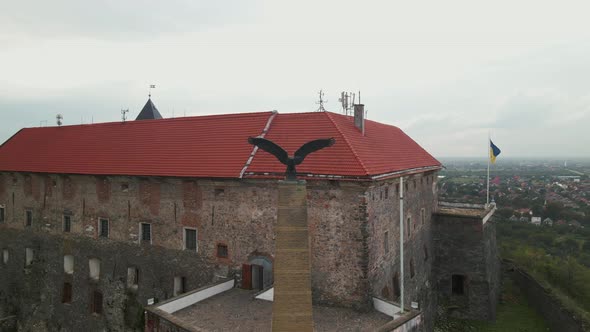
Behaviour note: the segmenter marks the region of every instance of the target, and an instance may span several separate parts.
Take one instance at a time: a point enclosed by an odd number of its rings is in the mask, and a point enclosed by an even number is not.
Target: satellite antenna
[[[129,111],[129,109],[121,109],[122,119],[123,122],[127,121],[126,120],[126,113],[130,112]]]
[[[57,114],[56,117],[57,125],[60,126],[62,125],[62,121],[63,117],[62,114]]]
[[[319,101],[315,103],[320,105],[317,111],[322,112],[322,111],[324,112],[327,110],[324,107],[324,103],[328,101],[327,100],[323,100],[324,93],[321,89],[318,94],[319,94]]]

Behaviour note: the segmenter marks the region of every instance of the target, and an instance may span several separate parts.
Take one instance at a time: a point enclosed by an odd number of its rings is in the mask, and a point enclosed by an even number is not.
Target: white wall
[[[164,311],[168,313],[172,313],[192,305],[213,296],[228,290],[232,289],[234,286],[234,279],[229,280],[229,281],[213,286],[191,293],[184,295],[176,300],[168,302],[157,307],[159,309]]]
[[[375,309],[380,312],[387,315],[393,317],[397,317],[394,315],[398,313],[401,311],[400,307],[396,306],[393,304],[377,298],[373,297],[373,304]]]
[[[261,293],[254,298],[264,300],[270,301],[273,301],[274,299],[274,286],[266,291],[262,293]]]

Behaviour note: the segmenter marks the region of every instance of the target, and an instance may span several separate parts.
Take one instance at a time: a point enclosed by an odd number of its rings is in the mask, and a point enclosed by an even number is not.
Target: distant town
[[[540,225],[568,225],[574,227],[590,227],[590,159],[567,160],[563,159],[534,159],[524,160],[501,158],[490,167],[490,200],[497,204],[498,209],[495,215],[496,219],[506,219],[516,222],[524,222]],[[440,172],[440,198],[444,201],[455,202],[486,203],[486,186],[487,164],[485,160],[458,159],[441,159],[446,168]]]

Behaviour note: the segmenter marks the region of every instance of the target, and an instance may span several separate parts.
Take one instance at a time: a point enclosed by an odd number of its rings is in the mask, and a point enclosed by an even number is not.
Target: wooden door
[[[252,269],[250,264],[243,264],[242,267],[242,288],[245,289],[252,289]]]

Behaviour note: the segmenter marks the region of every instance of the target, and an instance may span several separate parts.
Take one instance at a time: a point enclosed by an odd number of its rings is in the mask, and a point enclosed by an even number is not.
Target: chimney
[[[355,104],[354,107],[354,124],[362,133],[364,137],[365,132],[364,105],[365,104]]]

